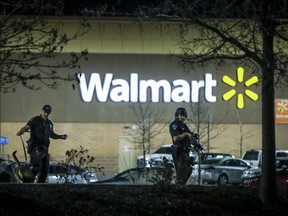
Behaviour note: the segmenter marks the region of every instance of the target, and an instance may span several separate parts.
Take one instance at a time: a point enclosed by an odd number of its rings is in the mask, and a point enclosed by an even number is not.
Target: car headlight
[[[248,171],[244,171],[244,175],[255,176],[259,175],[262,173],[259,171],[252,171],[246,170]]]

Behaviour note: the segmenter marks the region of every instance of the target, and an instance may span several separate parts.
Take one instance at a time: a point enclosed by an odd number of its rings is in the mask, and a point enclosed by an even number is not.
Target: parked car
[[[257,150],[251,149],[253,150],[249,150],[244,153],[241,158],[242,159],[253,164],[253,167],[261,167],[262,161],[262,150]],[[288,150],[276,150],[275,152],[275,156],[278,157],[288,157]]]
[[[156,184],[161,182],[164,183],[175,183],[175,177],[176,175],[174,169],[167,169],[159,167],[146,167],[138,168],[140,167],[136,168],[132,168],[124,171],[109,179],[104,180],[96,182],[95,184],[102,184],[123,185],[151,185]]]
[[[240,184],[241,182],[241,177],[244,170],[249,169],[253,166],[249,163],[241,159],[228,157],[223,157],[225,158],[213,158],[205,160],[204,159],[200,165],[201,169],[200,173],[201,177],[202,183],[213,184],[221,185],[234,184]],[[199,179],[198,178],[198,172],[199,166],[197,163],[194,167],[191,177],[195,180]]]
[[[164,157],[173,164],[172,152],[171,151],[171,145],[173,144],[166,144],[164,145],[163,145],[154,152],[155,153],[150,154],[146,154],[145,157],[146,163],[144,163],[144,158],[143,156],[139,156],[137,159],[137,167],[145,167],[143,166],[150,167],[159,167],[163,166],[163,159]],[[198,155],[194,149],[192,148],[191,147],[190,153],[191,163],[196,163],[193,161],[198,160]]]
[[[87,184],[98,181],[97,177],[95,172],[88,171],[78,166],[74,165],[69,165],[62,163],[54,162],[50,162],[49,173],[47,179],[47,183],[56,184],[70,183],[71,184]]]
[[[86,169],[83,168],[76,165],[70,165],[71,169],[75,171],[77,173],[85,173],[86,176],[85,177],[87,181],[87,183],[90,183],[98,181],[97,175],[96,172]]]
[[[205,151],[202,155],[201,159],[204,160],[214,158],[221,158],[228,157],[235,158],[235,156],[231,154],[225,153],[216,153],[208,152],[210,153],[206,152],[205,154]],[[199,162],[199,158],[197,154],[194,157],[194,164],[198,164]]]
[[[137,167],[141,168],[142,167],[148,167],[159,166],[159,161],[163,161],[162,160],[164,157],[169,160],[171,161],[173,160],[172,158],[171,145],[173,144],[167,144],[163,145],[154,152],[155,153],[150,154],[146,154],[145,157],[146,162],[144,164],[144,157],[143,155],[138,157],[137,160]]]
[[[259,187],[260,185],[261,177],[262,173],[262,169],[259,167],[257,168],[252,168],[243,172],[242,177],[241,175],[242,186],[247,187]],[[277,184],[282,185],[288,186],[288,176],[287,172],[288,162],[288,157],[283,158],[279,157],[281,158],[276,158],[276,174]]]
[[[280,186],[288,186],[288,173],[287,169],[284,169],[276,171],[276,184]],[[251,177],[252,178],[246,179],[242,182],[241,186],[246,187],[255,188],[259,188],[260,186],[262,174],[259,174],[259,175]]]

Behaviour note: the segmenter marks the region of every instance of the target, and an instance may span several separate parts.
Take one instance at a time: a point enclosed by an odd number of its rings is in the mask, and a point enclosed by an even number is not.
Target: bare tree
[[[222,133],[226,130],[227,126],[223,125],[219,127],[220,124],[217,124],[213,119],[212,115],[209,111],[209,108],[204,98],[203,92],[200,92],[200,94],[199,101],[195,104],[191,103],[190,106],[190,110],[192,114],[190,118],[187,120],[190,120],[190,127],[193,131],[197,133],[199,137],[199,142],[207,152],[210,152],[211,147],[210,146],[210,141],[216,138]],[[201,155],[199,151],[197,151],[198,159],[198,185],[202,185],[201,178]],[[212,136],[212,132],[213,130],[213,134]]]
[[[204,1],[200,0],[186,1],[178,1],[168,0],[160,3],[158,7],[150,8],[144,8],[142,12],[148,16],[158,17],[168,21],[182,23],[182,36],[179,41],[179,45],[182,53],[179,57],[179,61],[184,66],[193,66],[207,63],[212,61],[220,64],[230,61],[234,61],[240,63],[254,73],[259,75],[262,82],[262,138],[263,160],[260,197],[264,205],[273,206],[277,204],[276,178],[275,161],[275,136],[274,101],[275,83],[279,86],[283,85],[287,85],[287,68],[288,64],[287,49],[288,34],[287,27],[288,23],[287,19],[288,9],[287,1],[283,0],[269,1],[271,0],[248,0],[244,1],[236,0],[222,0]]]
[[[190,104],[190,110],[192,114],[190,118],[189,117],[190,122],[189,122],[191,126],[190,127],[193,131],[197,133],[199,137],[199,141],[204,148],[206,150],[209,152],[211,148],[210,145],[210,141],[216,138],[220,135],[226,130],[227,126],[223,125],[221,125],[221,121],[217,123],[215,121],[210,111],[209,112],[209,107],[207,103],[204,99],[200,97],[200,100],[196,103]]]
[[[99,164],[95,165],[95,161],[96,159],[95,157],[90,155],[89,152],[89,150],[80,145],[80,148],[78,149],[70,149],[65,152],[66,157],[64,162],[67,166],[72,164],[75,165],[76,165],[84,169],[92,169],[96,172],[100,172],[104,173],[104,167]]]
[[[244,126],[243,125],[239,115],[239,112],[237,112],[237,115],[239,127],[239,132],[240,136],[238,141],[237,141],[239,144],[239,153],[241,157],[243,154],[243,146],[244,140],[245,140],[253,136],[253,131],[248,131],[250,132],[244,133],[243,130]]]
[[[51,88],[56,88],[58,84],[57,81],[62,80],[68,81],[75,80],[75,73],[79,72],[79,59],[87,56],[87,49],[77,54],[72,52],[63,60],[57,58],[58,54],[62,53],[65,46],[71,41],[76,39],[86,33],[89,29],[89,24],[83,20],[79,22],[79,27],[71,36],[62,31],[63,23],[60,16],[63,12],[64,4],[64,0],[44,0],[40,1],[30,0],[8,0],[6,1],[0,1],[0,12],[1,16],[0,23],[0,70],[1,74],[0,85],[0,91],[5,93],[15,91],[18,85],[22,85],[32,90],[37,90],[43,86]],[[63,67],[72,71],[65,74],[60,72]]]
[[[129,132],[129,133],[133,138],[136,145],[136,148],[139,148],[143,150],[144,164],[146,160],[146,154],[151,152],[150,151],[151,145],[153,143],[153,139],[160,135],[165,128],[166,124],[159,124],[159,122],[163,121],[163,114],[164,113],[159,110],[155,109],[154,110],[151,103],[138,103],[130,106],[131,110],[132,110],[131,115],[132,113],[132,124],[133,124]]]

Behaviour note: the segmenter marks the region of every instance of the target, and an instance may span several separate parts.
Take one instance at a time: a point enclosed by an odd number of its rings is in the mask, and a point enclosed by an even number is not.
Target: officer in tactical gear
[[[17,136],[20,136],[26,132],[30,130],[30,139],[27,141],[28,147],[27,151],[30,156],[30,162],[33,167],[32,171],[36,182],[45,184],[49,169],[49,155],[48,151],[50,143],[50,138],[55,139],[60,139],[67,140],[67,134],[59,135],[54,133],[53,126],[52,122],[48,118],[48,117],[52,110],[52,107],[49,105],[44,105],[39,116],[36,116],[30,119],[26,125],[22,128],[20,130],[17,134]]]
[[[174,121],[170,124],[169,128],[172,139],[173,145],[171,146],[172,150],[172,156],[176,171],[176,173],[177,181],[176,179],[177,184],[181,185],[185,185],[191,175],[192,171],[192,169],[191,160],[189,155],[190,149],[191,143],[190,145],[191,140],[198,136],[197,134],[190,131],[190,130],[184,121],[186,120],[187,116],[187,111],[184,107],[180,107],[176,109],[175,113],[175,117]]]

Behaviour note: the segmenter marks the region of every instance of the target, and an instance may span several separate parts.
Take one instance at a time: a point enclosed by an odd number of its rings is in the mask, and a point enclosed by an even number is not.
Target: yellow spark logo
[[[288,103],[283,101],[279,101],[281,102],[278,102],[277,110],[281,113],[287,112],[288,110]]]
[[[243,109],[244,107],[244,97],[242,93],[239,93],[237,96],[237,103],[236,105],[238,109]],[[225,74],[222,78],[222,81],[226,84],[232,87],[234,87],[236,86],[236,82],[228,76],[226,75]],[[242,67],[238,67],[240,68],[237,68],[237,79],[238,83],[242,83],[244,78],[244,70]],[[251,100],[255,101],[258,99],[258,95],[252,91],[248,89],[245,90],[245,95],[251,99]],[[223,96],[223,100],[227,101],[231,99],[235,94],[236,96],[236,91],[237,90],[233,89],[224,94]],[[244,83],[246,87],[250,87],[252,85],[257,83],[258,82],[258,78],[257,76],[253,76]]]

